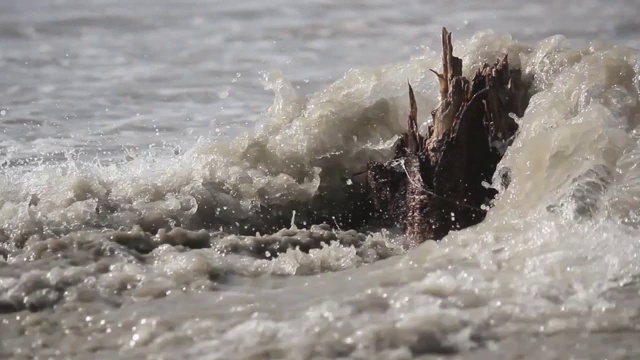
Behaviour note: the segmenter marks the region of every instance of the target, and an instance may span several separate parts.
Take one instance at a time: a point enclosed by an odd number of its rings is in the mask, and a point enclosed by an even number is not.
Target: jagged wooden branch
[[[491,66],[486,64],[476,72],[472,81],[462,76],[462,60],[454,56],[450,32],[442,28],[443,66],[442,74],[432,70],[439,78],[440,104],[432,113],[432,121],[425,137],[418,132],[417,108],[413,90],[409,84],[410,113],[408,119],[408,130],[396,145],[394,158],[386,163],[369,162],[367,172],[367,186],[377,215],[384,224],[404,226],[407,238],[407,247],[414,247],[427,239],[439,240],[451,230],[464,228],[476,224],[484,219],[488,205],[495,195],[496,191],[483,185],[490,182],[497,165],[516,133],[518,126],[510,114],[521,117],[527,105],[527,86],[523,83],[520,70],[511,70],[506,55]]]

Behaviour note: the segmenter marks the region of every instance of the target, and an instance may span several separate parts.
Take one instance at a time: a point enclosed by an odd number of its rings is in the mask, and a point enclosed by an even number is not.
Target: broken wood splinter
[[[491,183],[497,165],[516,133],[518,126],[510,114],[522,117],[528,101],[528,85],[522,81],[520,70],[510,70],[506,54],[493,65],[485,64],[470,80],[462,75],[462,60],[454,56],[450,32],[442,28],[443,68],[441,73],[430,69],[437,76],[439,85],[440,103],[432,113],[432,121],[425,137],[419,133],[416,100],[412,85],[408,85],[410,110],[408,118],[408,131],[396,142],[394,158],[384,163],[370,162],[366,170],[368,191],[377,215],[384,225],[403,225],[407,239],[405,245],[410,248],[430,239],[439,240],[452,230],[461,229],[479,223],[486,215],[486,210],[497,191],[482,184]]]

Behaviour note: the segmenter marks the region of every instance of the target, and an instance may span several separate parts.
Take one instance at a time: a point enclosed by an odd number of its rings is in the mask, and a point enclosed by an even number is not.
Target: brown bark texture
[[[515,136],[518,126],[511,114],[521,117],[528,103],[528,86],[523,82],[520,70],[510,69],[506,55],[491,65],[486,64],[476,72],[471,80],[462,75],[462,60],[454,56],[450,32],[443,28],[442,35],[442,72],[433,71],[439,80],[440,100],[439,106],[431,112],[432,120],[425,135],[418,132],[417,108],[413,90],[409,84],[410,113],[408,117],[408,130],[396,144],[394,157],[385,163],[369,162],[367,169],[367,186],[376,214],[385,226],[399,225],[404,227],[407,240],[405,245],[410,248],[428,240],[439,240],[452,230],[460,229],[477,224],[485,218],[487,209],[496,194],[495,190],[489,186],[498,163]]]

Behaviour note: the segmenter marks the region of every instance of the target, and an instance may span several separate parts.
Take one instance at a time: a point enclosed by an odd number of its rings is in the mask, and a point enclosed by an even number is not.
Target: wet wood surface
[[[399,225],[404,227],[407,239],[406,246],[411,248],[427,240],[439,240],[452,230],[461,229],[478,223],[485,218],[486,210],[496,193],[489,185],[497,165],[516,135],[518,126],[512,116],[522,117],[527,104],[528,87],[522,80],[521,71],[511,69],[506,54],[492,65],[486,64],[475,72],[471,80],[462,75],[463,64],[461,59],[453,55],[453,48],[450,31],[443,27],[442,36],[442,72],[433,71],[439,80],[440,105],[431,113],[432,119],[426,134],[420,134],[418,127],[418,111],[413,90],[409,84],[409,103],[408,130],[396,144],[394,157],[385,163],[370,162],[367,167],[367,188],[377,217],[384,225]]]

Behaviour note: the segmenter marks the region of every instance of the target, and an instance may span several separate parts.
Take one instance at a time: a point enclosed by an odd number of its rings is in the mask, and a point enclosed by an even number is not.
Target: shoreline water
[[[631,358],[640,349],[631,339],[640,329],[637,279],[640,273],[637,212],[640,105],[640,62],[632,40],[634,3],[585,14],[609,41],[576,44],[556,32],[585,40],[601,36],[577,31],[585,21],[558,23],[562,10],[543,18],[535,4],[525,3],[490,22],[506,26],[493,32],[468,30],[488,20],[477,8],[458,15],[470,21],[454,43],[457,56],[463,57],[466,73],[506,52],[526,73],[534,75],[536,92],[520,125],[520,133],[498,168],[510,168],[513,182],[501,191],[485,222],[406,252],[401,249],[402,236],[395,230],[341,228],[340,218],[323,225],[310,223],[306,210],[349,214],[347,174],[359,171],[366,160],[387,158],[396,136],[405,130],[407,77],[415,88],[419,109],[433,109],[437,102],[437,80],[427,69],[440,66],[438,47],[430,45],[426,34],[436,34],[424,20],[421,4],[410,2],[398,8],[380,1],[367,5],[314,4],[323,15],[317,22],[298,23],[306,7],[273,5],[261,10],[274,17],[264,23],[252,11],[208,3],[166,11],[171,5],[135,9],[141,20],[133,23],[118,3],[100,4],[110,15],[64,13],[66,7],[34,10],[34,17],[0,18],[0,63],[8,73],[0,98],[2,108],[0,148],[10,164],[0,171],[0,354],[15,358],[249,358],[422,358],[450,352],[463,358],[546,358],[574,356]],[[251,216],[254,210],[276,209],[274,230],[257,235],[244,226],[267,227],[270,218]],[[291,66],[268,73],[265,84],[252,72],[282,60],[290,55]],[[46,153],[59,154],[42,163],[20,164],[23,157]],[[342,10],[361,15],[362,22],[352,22]],[[329,195],[325,203],[313,202],[318,191]],[[93,11],[78,4],[77,12]]]

